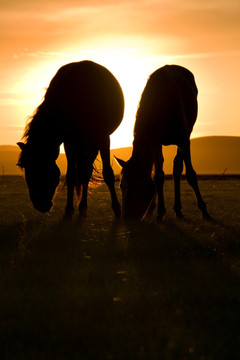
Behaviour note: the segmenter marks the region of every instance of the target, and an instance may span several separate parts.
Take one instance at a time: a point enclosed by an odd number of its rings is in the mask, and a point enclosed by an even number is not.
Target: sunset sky
[[[111,148],[128,146],[132,145],[132,133],[138,101],[148,77],[154,70],[166,64],[178,64],[189,68],[194,74],[199,90],[199,113],[192,137],[215,135],[229,135],[240,136],[240,0],[234,0],[151,0],[40,0],[1,0],[0,9],[0,144],[15,144],[21,138],[26,121],[40,103],[51,79],[59,67],[66,63],[88,59],[95,61],[107,67],[118,79],[124,92],[126,105],[124,119],[121,125],[111,138]]]

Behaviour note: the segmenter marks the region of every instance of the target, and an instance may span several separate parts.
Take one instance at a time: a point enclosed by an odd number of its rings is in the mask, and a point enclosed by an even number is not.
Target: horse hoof
[[[210,222],[214,222],[214,219],[210,216],[208,212],[202,214],[203,219],[209,221]]]
[[[119,203],[117,206],[112,207],[114,212],[115,216],[116,219],[120,219],[121,217],[121,208]]]
[[[157,221],[158,223],[162,223],[164,219],[164,215],[157,215]]]
[[[71,222],[72,220],[72,218],[73,214],[71,213],[65,213],[62,219],[63,222]]]
[[[117,214],[115,211],[115,219],[119,220],[120,218],[121,220],[121,212],[117,212]]]
[[[78,218],[81,220],[85,219],[87,216],[87,210],[85,209],[81,209],[80,211],[79,209],[79,214]]]
[[[176,212],[176,218],[180,220],[183,220],[184,218],[184,214],[183,216],[182,212]]]

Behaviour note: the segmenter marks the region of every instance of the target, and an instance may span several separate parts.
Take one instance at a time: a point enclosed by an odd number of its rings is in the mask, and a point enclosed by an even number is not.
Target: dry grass
[[[76,215],[72,223],[61,223],[65,202],[66,188],[56,197],[54,210],[48,215],[42,215],[35,211],[29,201],[26,187],[22,177],[4,177],[0,181],[0,359],[151,359],[233,360],[239,358],[239,323],[240,317],[239,302],[240,298],[239,289],[240,267],[239,253],[240,229],[240,178],[233,178],[200,180],[200,188],[215,222],[209,223],[202,220],[191,190],[184,181],[182,186],[185,221],[177,221],[171,208],[173,201],[172,180],[166,180],[165,187],[167,213],[164,223],[158,225],[153,219],[141,224],[124,224],[114,221],[110,205],[110,197],[105,185],[90,189],[88,218],[80,224]]]

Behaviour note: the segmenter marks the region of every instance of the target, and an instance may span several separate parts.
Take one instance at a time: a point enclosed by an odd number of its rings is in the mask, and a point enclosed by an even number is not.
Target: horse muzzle
[[[33,207],[34,205],[35,209],[42,213],[45,213],[50,211],[52,207],[53,204],[52,201],[46,204],[37,203],[33,202]]]

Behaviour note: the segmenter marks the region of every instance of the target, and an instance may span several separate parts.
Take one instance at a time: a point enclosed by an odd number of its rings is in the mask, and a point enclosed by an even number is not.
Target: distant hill
[[[240,137],[226,136],[210,136],[197,138],[191,140],[191,153],[193,166],[197,173],[202,174],[240,174]],[[173,166],[173,161],[176,154],[176,146],[173,145],[169,146],[163,147],[164,161],[164,172],[167,174],[172,174]],[[127,148],[111,150],[111,153],[118,157],[123,158],[121,159],[126,160],[131,156],[132,150],[132,146]],[[114,163],[114,172],[119,172]]]
[[[19,153],[19,149],[17,146],[5,145],[1,145],[0,148],[0,175],[13,175],[20,174],[20,171],[16,165],[18,160]]]
[[[211,136],[207,137],[196,138],[191,141],[192,156],[192,160],[197,172],[203,174],[240,174],[240,137],[222,136]]]
[[[228,136],[211,136],[207,137],[196,138],[191,140],[192,159],[193,165],[197,173],[202,174],[240,174],[240,137]],[[16,146],[10,146],[2,145],[0,148],[0,175],[16,175],[21,173],[21,172],[16,165],[19,154],[19,148]],[[113,158],[114,155],[125,160],[130,158],[132,151],[132,147],[125,147],[127,148],[111,149],[111,163],[116,174],[119,174],[121,170]],[[163,147],[164,155],[164,170],[167,175],[172,173],[173,160],[176,152],[176,147],[174,146]],[[66,174],[66,159],[65,154],[60,154],[58,158],[57,162],[62,174]],[[101,162],[97,160],[96,165],[97,169],[101,167]]]

